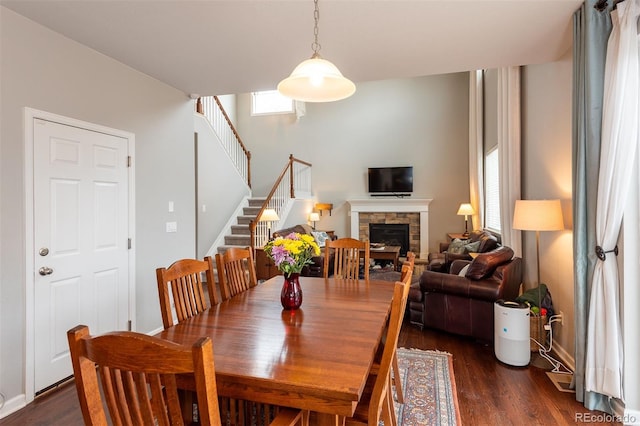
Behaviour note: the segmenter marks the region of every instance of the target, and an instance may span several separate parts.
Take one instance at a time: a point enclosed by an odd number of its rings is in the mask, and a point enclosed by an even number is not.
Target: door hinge
[[[128,247],[126,248],[131,249],[132,247],[132,239],[130,238],[128,238],[127,245]]]
[[[131,156],[127,156],[127,167],[131,167]]]
[[[127,322],[127,329],[128,331],[132,331],[132,322],[133,321],[129,320]]]

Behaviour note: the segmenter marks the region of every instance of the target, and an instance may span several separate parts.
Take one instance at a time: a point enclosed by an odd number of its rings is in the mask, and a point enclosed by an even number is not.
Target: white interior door
[[[128,212],[128,139],[36,118],[33,123],[34,141],[34,340],[34,379],[35,393],[71,375],[72,369],[68,353],[67,330],[79,324],[88,325],[92,334],[128,328],[129,315]]]

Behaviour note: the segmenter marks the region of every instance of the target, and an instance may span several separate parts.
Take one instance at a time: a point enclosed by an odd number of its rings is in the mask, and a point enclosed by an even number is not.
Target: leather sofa
[[[459,253],[448,249],[452,246],[452,242],[441,242],[439,245],[439,253],[430,253],[428,256],[428,264],[427,269],[440,272],[448,272],[453,261],[458,260],[472,260],[468,250],[465,250]],[[465,245],[474,247],[473,252],[482,253],[488,252],[497,248],[500,244],[498,238],[493,234],[486,230],[475,230],[470,233]]]
[[[522,279],[522,258],[513,257],[514,253],[510,247],[502,246],[492,251],[480,254],[473,261],[457,260],[453,261],[449,273],[445,273],[426,270],[422,273],[418,284],[412,285],[409,295],[409,314],[411,323],[421,328],[426,327],[433,328],[490,342],[494,341],[494,302],[500,299],[515,300],[518,295]],[[459,275],[466,265],[470,265],[464,273]]]
[[[321,247],[321,254],[312,258],[312,263],[304,267],[301,273],[302,276],[319,277],[323,277],[324,260],[325,252],[324,247]],[[272,233],[273,238],[280,237],[285,237],[293,232],[311,235],[313,230],[309,225],[301,224],[288,228],[281,229]],[[330,254],[329,265],[330,270],[333,270],[333,254]],[[332,239],[336,239],[335,235]]]

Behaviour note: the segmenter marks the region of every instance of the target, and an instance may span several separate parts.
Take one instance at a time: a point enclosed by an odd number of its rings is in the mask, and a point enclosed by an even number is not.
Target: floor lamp
[[[513,223],[513,228],[517,230],[532,231],[536,231],[536,250],[538,297],[538,304],[541,305],[540,274],[539,235],[540,231],[556,231],[564,229],[562,212],[560,200],[516,200],[515,205]]]

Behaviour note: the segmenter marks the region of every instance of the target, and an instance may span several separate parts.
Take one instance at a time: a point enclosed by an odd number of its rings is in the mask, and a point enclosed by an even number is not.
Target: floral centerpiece
[[[312,262],[312,256],[320,254],[320,249],[314,239],[311,235],[295,233],[291,233],[285,237],[278,237],[268,242],[264,247],[264,251],[284,275],[285,279],[281,292],[281,303],[284,309],[289,310],[294,310],[299,308],[302,303],[302,291],[299,281],[299,275],[304,267]]]
[[[264,247],[264,251],[273,261],[276,267],[286,276],[296,273],[299,274],[305,266],[312,263],[312,257],[320,254],[320,249],[312,235],[296,233],[291,233],[285,237],[278,237],[268,242]]]

